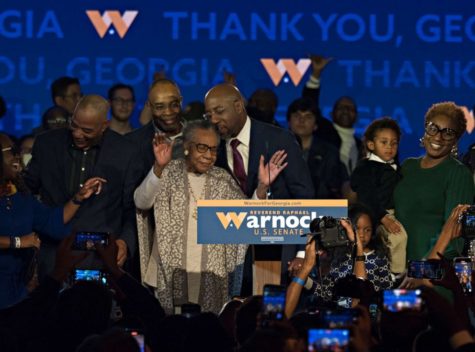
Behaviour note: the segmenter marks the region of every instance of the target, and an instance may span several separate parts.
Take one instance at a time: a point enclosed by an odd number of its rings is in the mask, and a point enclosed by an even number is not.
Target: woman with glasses
[[[247,245],[197,245],[197,201],[205,199],[241,199],[245,198],[236,182],[228,172],[215,166],[220,139],[215,126],[206,120],[188,123],[183,133],[184,159],[172,160],[172,150],[173,144],[162,135],[156,135],[153,144],[155,163],[148,175],[136,190],[134,196],[135,203],[138,209],[138,226],[140,257],[142,280],[155,289],[156,295],[168,314],[173,313],[173,307],[189,302],[201,305],[203,311],[219,312],[225,302],[241,292],[242,269]],[[286,155],[285,151],[277,151],[266,166],[261,156],[259,171],[259,183],[253,198],[265,199],[268,188],[278,175],[288,165],[285,161]],[[151,229],[147,213],[139,210],[150,210],[153,206],[155,231]]]
[[[47,232],[55,236],[59,239],[69,234],[69,227],[64,225],[69,222],[79,208],[79,203],[100,192],[103,179],[97,178],[92,178],[86,181],[83,188],[63,207],[55,208],[50,208],[43,205],[33,196],[28,193],[22,181],[20,174],[22,167],[19,150],[16,149],[8,135],[0,134],[0,272],[0,310],[18,302],[25,298],[27,294],[27,285],[31,278],[34,271],[34,260],[37,250],[40,246],[40,240],[35,232]]]
[[[449,216],[453,208],[459,204],[468,204],[473,202],[475,192],[474,183],[468,168],[458,161],[455,156],[458,141],[464,133],[466,128],[466,122],[463,110],[452,102],[444,102],[432,105],[425,115],[425,131],[420,143],[426,151],[422,157],[406,159],[402,165],[402,179],[397,186],[394,193],[395,207],[395,216],[404,226],[408,234],[407,253],[407,259],[416,260],[424,258],[437,239],[445,222]],[[463,250],[463,239],[461,244],[454,241],[451,248],[447,248],[446,255],[450,257]]]

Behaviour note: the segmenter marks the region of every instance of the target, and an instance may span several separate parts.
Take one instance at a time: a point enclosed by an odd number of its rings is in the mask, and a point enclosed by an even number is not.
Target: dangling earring
[[[420,143],[420,147],[424,147],[425,136],[424,138],[424,136],[419,139]]]
[[[187,156],[189,155],[189,151],[188,150],[184,150],[184,155]]]
[[[458,148],[457,144],[453,144],[455,145],[451,148],[451,154],[453,158],[457,159],[458,157]]]

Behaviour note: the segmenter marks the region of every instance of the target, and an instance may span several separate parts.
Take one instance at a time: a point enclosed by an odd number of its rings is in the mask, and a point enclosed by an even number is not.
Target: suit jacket
[[[294,136],[288,131],[263,122],[251,119],[251,126],[248,167],[247,186],[247,196],[251,197],[258,184],[258,178],[259,158],[263,154],[266,162],[277,150],[285,149],[288,155],[286,160],[288,165],[274,182],[271,186],[272,198],[277,199],[310,199],[314,198],[314,191],[312,182],[308,168],[302,156],[302,152],[298,143]],[[226,169],[233,174],[228,165],[225,141],[221,141],[220,148],[217,160],[216,165]]]
[[[315,190],[315,199],[342,199],[341,188],[343,183],[349,180],[345,165],[341,162],[339,152],[334,146],[327,142],[314,137],[310,148],[308,152],[307,162]]]
[[[151,120],[149,123],[137,129],[132,131],[125,135],[126,139],[134,143],[138,149],[139,160],[138,161],[141,175],[140,179],[144,178],[150,170],[154,163],[155,159],[153,151],[152,143],[155,133],[155,129]]]
[[[314,189],[308,168],[302,156],[302,152],[296,139],[289,131],[252,119],[251,126],[248,167],[247,190],[247,196],[251,197],[258,184],[258,172],[260,155],[264,155],[266,163],[277,150],[284,149],[288,155],[286,160],[288,164],[271,186],[272,199],[314,199]],[[260,245],[255,247],[255,257],[262,260],[275,260],[280,253],[281,265],[281,282],[286,283],[288,277],[287,262],[295,257],[298,246],[294,245],[279,246],[275,245]],[[252,258],[248,250],[244,271],[243,286],[242,294],[251,294],[252,280]],[[233,175],[228,165],[225,140],[221,142],[216,165],[226,169]]]
[[[73,231],[93,231],[108,232],[116,235],[127,243],[130,253],[134,253],[136,245],[136,232],[135,209],[133,198],[133,193],[139,180],[139,169],[136,162],[137,150],[133,143],[129,142],[121,135],[111,130],[107,129],[104,133],[94,167],[87,177],[101,177],[107,180],[99,195],[94,195],[83,203],[71,222]],[[71,133],[68,129],[59,129],[47,132],[38,136],[33,149],[33,156],[25,174],[25,181],[33,194],[39,194],[42,201],[51,206],[62,206],[75,195],[68,191],[68,183],[71,177],[71,166],[73,161],[69,146],[73,143]]]

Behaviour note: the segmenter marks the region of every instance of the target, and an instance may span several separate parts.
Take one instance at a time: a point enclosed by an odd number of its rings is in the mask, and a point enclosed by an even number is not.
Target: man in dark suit
[[[207,118],[216,125],[223,140],[221,144],[216,165],[227,169],[236,179],[247,196],[251,197],[257,185],[257,175],[260,155],[264,155],[267,159],[278,150],[285,149],[287,156],[288,166],[274,182],[271,188],[270,197],[276,199],[311,199],[314,195],[314,191],[308,168],[303,158],[298,144],[294,136],[286,130],[249,118],[246,111],[244,98],[236,87],[230,84],[221,84],[212,88],[205,96],[205,109]],[[287,278],[287,261],[295,256],[295,246],[283,246],[282,251],[282,271],[281,281],[285,282]],[[262,252],[272,251],[281,246],[260,246],[255,247],[256,256],[266,254]],[[250,256],[247,256],[248,266],[247,276],[245,273],[244,293],[250,293],[249,282]]]
[[[168,79],[163,78],[155,81],[150,88],[147,102],[144,108],[149,110],[152,116],[152,120],[144,126],[126,135],[126,138],[134,143],[138,146],[141,166],[141,178],[143,179],[153,166],[155,159],[152,146],[152,142],[156,134],[164,135],[170,142],[174,141],[173,150],[173,158],[183,157],[182,132],[185,123],[182,119],[182,97],[179,88],[176,83]]]
[[[88,231],[107,232],[117,236],[118,262],[121,266],[127,258],[127,252],[133,253],[136,243],[135,208],[133,201],[133,192],[138,182],[139,170],[136,165],[137,151],[135,145],[107,127],[107,116],[109,105],[105,99],[96,95],[89,95],[80,100],[71,120],[70,129],[58,129],[39,135],[35,142],[32,159],[25,173],[25,181],[32,192],[39,195],[42,201],[51,206],[62,206],[72,197],[89,177],[98,176],[106,180],[99,195],[92,197],[83,204],[71,222],[73,231]],[[51,270],[54,259],[54,254],[57,243],[42,233],[42,249],[40,253],[40,269],[46,274]]]
[[[312,72],[303,89],[302,97],[307,98],[314,101],[317,106],[318,115],[316,119],[317,125],[319,126],[314,135],[319,139],[324,140],[335,146],[340,151],[340,159],[344,164],[349,175],[355,167],[358,160],[362,158],[362,153],[363,149],[361,140],[355,136],[355,131],[354,126],[357,120],[357,107],[355,102],[351,97],[343,96],[337,99],[334,104],[331,114],[333,123],[322,116],[319,103],[320,91],[320,76],[325,67],[334,59],[316,55],[311,55],[312,68]]]

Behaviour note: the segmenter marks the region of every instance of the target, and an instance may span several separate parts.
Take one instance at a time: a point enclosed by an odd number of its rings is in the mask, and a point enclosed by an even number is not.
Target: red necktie
[[[231,141],[230,145],[232,149],[233,159],[233,171],[236,178],[238,179],[241,190],[242,189],[243,193],[247,195],[247,176],[245,171],[243,159],[240,153],[237,148],[241,143],[237,138]]]

